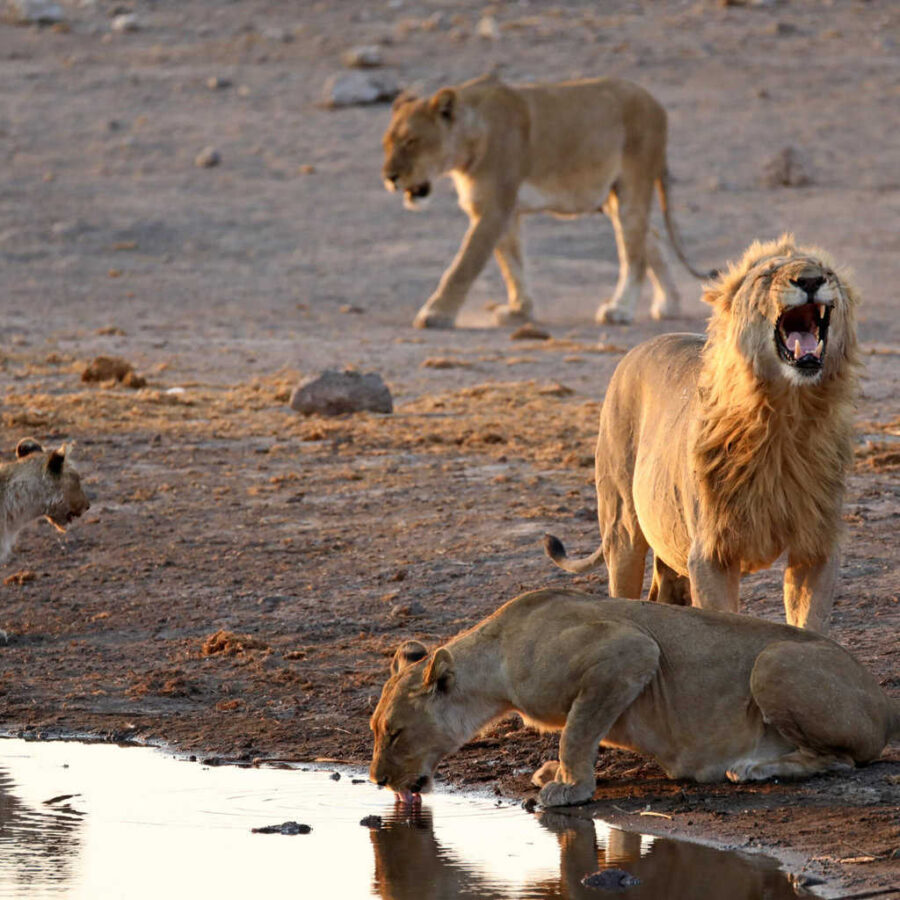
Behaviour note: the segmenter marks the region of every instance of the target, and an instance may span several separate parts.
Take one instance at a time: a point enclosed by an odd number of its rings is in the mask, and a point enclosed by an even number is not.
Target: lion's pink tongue
[[[794,358],[799,358],[807,354],[814,353],[818,344],[818,340],[815,335],[808,332],[791,332],[788,337],[786,344],[788,349],[792,352]]]
[[[408,790],[395,791],[397,801],[406,805],[411,805],[413,801],[413,793]]]

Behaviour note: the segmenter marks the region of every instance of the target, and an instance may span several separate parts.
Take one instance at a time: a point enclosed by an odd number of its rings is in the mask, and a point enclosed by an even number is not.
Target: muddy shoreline
[[[645,84],[668,108],[674,213],[690,257],[704,268],[737,257],[751,240],[790,231],[850,265],[863,299],[859,324],[864,366],[832,636],[855,654],[892,696],[900,696],[900,578],[897,524],[900,513],[900,325],[892,286],[900,282],[900,199],[894,147],[886,138],[900,84],[900,11],[887,0],[732,5],[698,2],[503,5],[495,10],[499,39],[477,37],[484,4],[407,1],[363,9],[351,2],[294,4],[161,0],[138,10],[138,31],[111,33],[112,3],[64,4],[67,28],[0,26],[0,75],[6,88],[0,133],[6,164],[0,212],[0,451],[8,460],[19,438],[32,434],[47,444],[72,439],[93,507],[61,537],[42,522],[28,527],[0,572],[1,626],[11,638],[0,650],[0,728],[27,735],[77,733],[166,744],[188,754],[242,761],[277,756],[368,764],[370,715],[397,644],[411,637],[435,646],[526,589],[573,586],[604,595],[605,572],[574,579],[549,565],[540,538],[551,530],[578,556],[597,544],[591,462],[600,403],[613,368],[631,346],[665,331],[704,331],[700,284],[676,268],[685,318],[652,323],[645,297],[633,327],[599,329],[592,314],[617,279],[612,228],[601,217],[568,221],[536,217],[525,228],[531,286],[548,340],[511,341],[509,331],[489,329],[487,305],[503,298],[495,266],[477,282],[456,332],[416,332],[409,325],[457,247],[465,225],[448,184],[439,182],[430,212],[411,216],[380,185],[380,138],[389,115],[386,105],[327,111],[316,104],[347,47],[376,43],[399,82],[426,92],[497,66],[510,82],[612,74]],[[598,759],[598,809],[628,825],[798,858],[839,893],[896,886],[900,843],[900,746],[872,767],[795,784],[700,786],[667,780],[649,760],[610,751]],[[441,766],[443,782],[526,797],[530,772],[556,753],[556,741],[509,720],[498,724]],[[381,373],[393,393],[395,413],[330,419],[297,417],[285,403],[300,377],[344,365]],[[745,612],[781,621],[781,566],[742,582]],[[766,163],[788,144],[799,150],[812,180],[807,186],[770,188],[760,181]],[[125,357],[147,384],[83,384],[80,372],[98,354]],[[194,161],[207,146],[220,152],[220,165],[200,168]]]

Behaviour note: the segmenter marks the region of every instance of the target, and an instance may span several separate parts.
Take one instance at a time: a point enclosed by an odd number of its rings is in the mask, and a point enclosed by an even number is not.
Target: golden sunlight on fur
[[[788,623],[821,631],[827,630],[837,574],[840,519],[846,471],[852,457],[852,408],[857,387],[856,293],[823,250],[797,246],[789,234],[774,242],[753,244],[703,295],[713,308],[706,335],[668,334],[643,343],[626,355],[612,377],[601,414],[596,456],[596,482],[602,547],[583,560],[568,560],[562,542],[548,535],[545,547],[553,560],[568,571],[581,573],[606,560],[612,596],[640,597],[646,553],[654,550],[654,576],[649,599],[734,611],[739,609],[739,575],[772,565],[783,552],[788,554],[783,593]]]
[[[432,653],[413,640],[400,646],[370,724],[375,737],[370,780],[393,789],[405,803],[430,788],[437,764],[489,723],[515,710],[529,725],[561,733],[559,759],[544,763],[534,776],[543,806],[559,806],[589,801],[596,787],[594,768],[598,745],[625,748],[653,756],[670,777],[741,782],[780,777],[801,777],[877,759],[888,742],[900,738],[900,703],[886,695],[872,676],[846,651],[826,637],[788,626],[720,612],[673,608],[647,602],[603,599],[572,591],[544,590],[521,595]]]

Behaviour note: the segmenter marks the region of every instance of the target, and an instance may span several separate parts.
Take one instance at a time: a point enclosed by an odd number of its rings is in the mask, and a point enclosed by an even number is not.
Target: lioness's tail
[[[669,209],[668,193],[669,187],[669,172],[665,170],[663,176],[655,180],[661,209],[669,238],[678,258],[688,271],[698,279],[714,278],[719,274],[715,269],[704,272],[696,270],[687,259],[682,246],[680,236],[676,228]]]
[[[603,560],[602,545],[591,555],[579,560],[568,560],[564,544],[553,535],[545,534],[544,539],[544,545],[546,553],[555,564],[566,571],[574,574],[578,574],[592,570],[598,566]]]

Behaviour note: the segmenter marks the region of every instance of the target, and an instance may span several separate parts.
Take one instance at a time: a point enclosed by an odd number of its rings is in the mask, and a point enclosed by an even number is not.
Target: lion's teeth
[[[824,318],[826,308],[825,304],[817,304],[820,319]]]
[[[824,342],[820,340],[817,345],[814,351],[814,355],[818,358],[820,358],[822,354],[824,347]]]
[[[794,346],[794,351],[793,355],[795,360],[799,360],[802,355],[801,347],[801,343],[799,339],[796,339]]]

